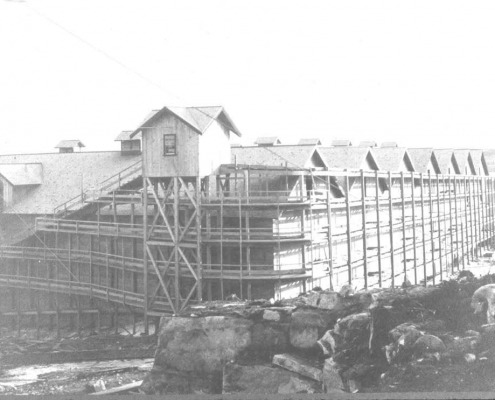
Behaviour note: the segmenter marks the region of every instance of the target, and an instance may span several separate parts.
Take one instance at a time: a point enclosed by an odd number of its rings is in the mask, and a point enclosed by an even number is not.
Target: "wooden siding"
[[[217,172],[218,169],[221,164],[227,164],[231,161],[230,138],[230,132],[215,120],[199,138],[199,172],[200,176],[208,176]]]
[[[154,123],[153,127],[146,128],[143,132],[143,163],[144,175],[148,177],[198,176],[199,170],[198,160],[199,134],[189,126],[170,113],[166,113]],[[163,139],[163,134],[176,134],[176,155],[164,156],[163,151],[164,144]]]

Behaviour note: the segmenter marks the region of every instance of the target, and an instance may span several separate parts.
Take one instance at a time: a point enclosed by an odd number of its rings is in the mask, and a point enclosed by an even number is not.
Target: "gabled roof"
[[[318,138],[303,138],[299,140],[298,145],[322,145],[322,143],[320,139]]]
[[[466,170],[468,174],[477,174],[477,172],[475,171],[472,159],[471,160],[470,150],[464,149],[454,149],[453,151],[455,159],[456,157],[458,167],[461,174],[466,174]]]
[[[63,140],[59,142],[55,148],[64,148],[85,147],[85,146],[81,141],[77,140]]]
[[[391,141],[387,142],[383,142],[380,147],[385,148],[397,148],[399,147],[397,142],[394,142]]]
[[[133,137],[131,137],[133,131],[122,131],[117,137],[114,141],[120,141],[137,140],[140,138],[140,134],[138,134]]]
[[[331,142],[331,146],[337,146],[335,147],[346,146],[352,146],[352,142],[349,140],[334,140]]]
[[[149,128],[157,118],[168,112],[173,114],[200,134],[204,133],[214,120],[216,120],[221,124],[239,136],[241,136],[241,134],[225,110],[222,106],[207,106],[203,107],[164,107],[159,110],[153,110],[140,125],[140,126],[131,133],[130,138],[132,138],[144,128]]]
[[[39,163],[24,164],[18,163],[12,164],[0,164],[0,175],[4,177],[10,184],[14,186],[33,185],[37,185],[42,184],[42,165]]]
[[[486,164],[483,153],[483,150],[477,149],[472,149],[470,150],[469,150],[472,162],[476,175],[488,175]]]
[[[399,172],[404,161],[408,170],[413,172],[415,169],[412,161],[410,156],[405,148],[393,147],[381,147],[373,149],[373,154],[381,171]]]
[[[433,168],[433,172],[437,174],[441,172],[436,158],[435,153],[432,148],[408,148],[407,150],[412,160],[414,166],[415,172],[423,173],[427,173],[430,162]]]
[[[492,150],[484,150],[483,152],[484,160],[486,165],[487,171],[489,175],[495,175],[495,149],[490,149]]]
[[[354,170],[363,169],[366,163],[367,158],[371,156],[372,163],[374,163],[376,168],[376,162],[370,149],[366,147],[351,147],[343,146],[341,147],[320,147],[319,150],[329,168],[344,169]]]
[[[22,195],[22,198],[11,207],[4,209],[3,213],[36,214],[51,214],[56,207],[80,194],[83,189],[97,188],[99,183],[141,160],[141,155],[122,155],[120,151],[110,152],[85,152],[61,153],[6,155],[0,155],[0,169],[6,164],[35,164],[42,165],[43,173],[43,182]]]
[[[450,173],[456,174],[460,174],[458,163],[457,165],[457,160],[452,149],[434,149],[436,159],[438,163],[439,169],[441,174],[449,174],[449,170],[451,163],[455,171],[450,171]]]
[[[261,146],[265,145],[265,146],[269,145],[273,146],[274,145],[279,145],[282,143],[281,142],[278,137],[272,136],[270,137],[258,137],[255,142],[255,144]]]
[[[318,158],[322,162],[322,166],[325,166],[325,162],[321,156],[318,150],[315,146],[282,145],[280,146],[267,147],[261,146],[237,147],[231,148],[232,163],[249,165],[270,166],[286,166],[289,168],[311,168],[311,161],[314,156]]]
[[[377,147],[377,142],[373,141],[361,141],[358,146],[361,147]]]

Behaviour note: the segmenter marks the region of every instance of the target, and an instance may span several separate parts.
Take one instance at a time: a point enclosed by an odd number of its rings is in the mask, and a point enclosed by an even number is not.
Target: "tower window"
[[[168,156],[175,155],[177,154],[176,143],[176,135],[174,134],[164,134],[163,136],[164,150],[164,156]]]

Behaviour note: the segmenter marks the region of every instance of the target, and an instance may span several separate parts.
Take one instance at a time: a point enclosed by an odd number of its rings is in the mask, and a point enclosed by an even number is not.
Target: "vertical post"
[[[392,192],[392,180],[391,173],[392,172],[388,171],[389,195],[389,227],[390,249],[390,253],[391,275],[391,287],[395,287],[395,276],[394,255],[394,245],[393,236],[394,232],[393,225],[393,215]]]
[[[348,275],[348,284],[351,285],[352,283],[352,259],[351,252],[352,254],[351,239],[351,223],[350,219],[351,215],[350,204],[350,198],[349,194],[350,190],[349,185],[349,177],[346,171],[345,180],[345,199],[346,209],[347,241],[347,251],[348,259],[347,257]]]
[[[448,193],[449,215],[449,221],[450,241],[451,263],[451,267],[452,273],[454,273],[455,263],[454,241],[453,238],[453,223],[452,206],[451,181],[451,177],[449,174],[448,179]],[[457,225],[457,220],[456,220],[455,224]],[[457,226],[456,227],[456,231],[457,230]]]
[[[458,185],[457,178],[454,174],[454,201],[455,223],[456,245],[456,253],[458,265],[458,269],[459,267],[459,262],[460,262],[459,258],[462,258],[463,268],[464,270],[464,265],[465,263],[463,247],[464,245],[462,241],[461,244],[461,252],[462,254],[459,253],[459,229],[460,227],[458,211]]]
[[[439,180],[439,176],[437,173],[436,178],[436,191],[437,213],[437,219],[438,233],[439,255],[440,282],[441,281],[443,281],[443,271],[442,248],[442,233],[441,224],[440,201],[440,193]]]
[[[201,177],[197,176],[195,181],[196,203],[196,222],[195,220],[196,228],[196,255],[197,269],[196,273],[198,278],[197,287],[197,299],[199,302],[202,301],[203,295],[203,268],[201,254],[201,212],[202,202],[201,189],[200,178]],[[223,221],[223,215],[221,211],[219,218]]]
[[[366,221],[366,203],[365,198],[366,196],[364,172],[362,168],[360,172],[361,184],[361,191],[362,225],[362,232],[363,254],[363,260],[364,288],[367,289],[368,287],[368,279],[367,248],[367,244]]]
[[[326,195],[327,205],[327,235],[328,255],[329,261],[328,259],[329,277],[329,289],[333,291],[333,259],[332,236],[331,208],[330,191],[330,176],[327,175],[326,180],[327,191]]]
[[[175,266],[174,277],[175,304],[176,310],[179,311],[181,307],[180,306],[180,277],[179,248],[179,242],[178,244],[179,236],[179,201],[180,203],[179,194],[179,181],[178,177],[172,177],[173,181],[174,201],[173,205],[174,221],[174,262]]]
[[[465,216],[466,244],[466,255],[468,264],[468,266],[471,258],[470,255],[470,238],[468,232],[469,223],[468,220],[468,191],[467,178],[468,177],[464,176],[464,212]],[[463,242],[464,244],[464,239]]]
[[[143,175],[143,183],[142,202],[143,206],[142,208],[143,230],[143,298],[143,314],[144,330],[145,335],[149,335],[148,303],[148,260],[147,245],[148,225],[148,185],[147,178]],[[99,313],[98,318],[99,320]]]
[[[413,243],[413,247],[414,269],[414,284],[417,285],[417,253],[416,244],[417,246],[416,239],[416,231],[415,208],[415,189],[414,174],[415,173],[411,172],[411,196],[412,218],[412,223]]]
[[[403,275],[404,273],[403,281],[406,282],[407,280],[407,268],[406,245],[406,230],[405,207],[405,196],[404,179],[404,175],[402,171],[400,173],[401,201],[402,223],[402,242],[403,264]]]
[[[429,203],[430,225],[430,233],[431,247],[432,263],[433,285],[435,285],[436,280],[436,276],[435,253],[434,233],[433,212],[432,190],[431,183],[431,174],[429,170],[428,173],[428,177],[429,199]]]
[[[380,216],[380,192],[379,183],[378,172],[379,171],[375,170],[375,198],[376,214],[377,222],[376,220],[377,238],[377,251],[378,265],[379,283],[379,287],[382,287],[382,269],[381,246],[381,228],[380,223],[381,225]]]

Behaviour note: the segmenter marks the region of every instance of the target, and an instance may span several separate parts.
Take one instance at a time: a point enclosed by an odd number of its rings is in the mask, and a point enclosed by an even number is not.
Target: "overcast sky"
[[[113,140],[121,131],[134,128],[150,110],[167,105],[224,105],[243,135],[243,143],[251,143],[259,136],[278,136],[284,144],[295,143],[300,137],[319,137],[328,143],[333,139],[396,141],[407,147],[454,147],[495,148],[495,2],[491,1],[286,1],[268,1],[200,0],[196,1],[132,0],[28,0],[24,2],[0,0],[0,153],[51,151],[60,139],[80,139],[86,146],[86,151],[119,148]]]

